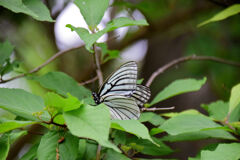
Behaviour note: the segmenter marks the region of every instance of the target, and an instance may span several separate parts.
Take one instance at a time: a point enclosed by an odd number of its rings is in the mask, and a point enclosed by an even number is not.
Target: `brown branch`
[[[162,110],[171,110],[176,108],[173,106],[172,107],[162,108],[141,108],[142,113],[144,111],[151,111],[152,112]]]
[[[93,77],[93,78],[83,82],[77,83],[80,85],[85,85],[91,83],[92,83],[98,79],[98,76],[97,76]]]
[[[47,65],[51,62],[58,58],[60,56],[64,54],[74,50],[77,49],[78,49],[84,46],[85,45],[82,45],[80,46],[66,50],[57,52],[56,54],[49,58],[49,59],[39,66],[33,69],[27,73],[25,73],[18,75],[14,77],[12,77],[8,79],[2,80],[4,79],[0,80],[0,83],[5,83],[16,79],[21,78],[29,74],[31,74],[37,72]]]
[[[148,86],[149,87],[157,76],[161,74],[172,67],[178,64],[188,61],[193,60],[206,61],[210,61],[226,64],[231,65],[236,67],[240,67],[240,63],[235,62],[227,60],[222,59],[220,58],[208,56],[201,56],[191,55],[193,56],[182,57],[174,60],[159,68],[154,72],[152,74],[148,80],[146,84],[146,86]]]

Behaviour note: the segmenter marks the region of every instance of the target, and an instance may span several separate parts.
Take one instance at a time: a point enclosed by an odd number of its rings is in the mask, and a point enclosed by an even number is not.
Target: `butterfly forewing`
[[[107,105],[110,109],[110,111],[112,119],[128,120],[129,119],[138,119],[140,115],[140,110],[134,98],[130,97],[122,96],[110,95],[106,97],[103,103]]]
[[[108,78],[101,88],[98,94],[99,94],[99,97],[101,97],[101,101],[104,101],[104,98],[108,96],[109,95],[123,95],[125,96],[130,95],[136,90],[137,72],[137,66],[136,62],[130,62],[123,64],[121,67]]]

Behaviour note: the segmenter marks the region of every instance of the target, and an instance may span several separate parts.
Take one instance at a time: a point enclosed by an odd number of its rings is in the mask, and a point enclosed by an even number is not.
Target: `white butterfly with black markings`
[[[96,104],[104,103],[106,105],[110,108],[110,112],[112,119],[128,120],[129,119],[138,119],[140,115],[140,109],[149,99],[151,94],[149,88],[145,86],[137,84],[137,66],[136,62],[132,61],[131,61],[124,64],[116,71],[111,75],[107,79],[100,89],[98,93],[92,92]]]

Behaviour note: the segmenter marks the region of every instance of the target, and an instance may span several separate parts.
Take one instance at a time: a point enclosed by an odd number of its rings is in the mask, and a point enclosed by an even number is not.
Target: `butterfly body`
[[[119,119],[123,120],[132,119],[138,119],[140,115],[140,109],[143,105],[143,104],[147,102],[150,97],[150,91],[148,87],[141,85],[137,85],[137,66],[136,62],[131,61],[124,64],[116,71],[112,74],[107,79],[100,89],[98,93],[93,92],[92,94],[94,98],[95,103],[98,104],[103,103],[109,107],[112,119]]]

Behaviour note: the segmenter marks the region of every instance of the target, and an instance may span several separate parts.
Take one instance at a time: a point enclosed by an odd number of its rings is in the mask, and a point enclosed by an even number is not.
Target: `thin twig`
[[[235,62],[233,61],[225,60],[220,58],[209,56],[201,56],[191,55],[193,56],[182,57],[174,60],[159,68],[154,72],[152,74],[148,80],[146,84],[146,86],[148,86],[149,87],[157,76],[161,74],[172,67],[178,64],[191,60],[198,60],[202,61],[202,60],[206,61],[210,61],[226,64],[238,67],[240,67],[240,63]]]
[[[152,112],[162,110],[170,110],[175,109],[175,106],[171,106],[173,107],[161,108],[141,108],[142,113],[144,111],[151,111]]]
[[[25,73],[18,75],[14,77],[12,77],[8,79],[2,80],[4,79],[0,80],[0,83],[4,83],[20,78],[25,76],[29,74],[31,74],[37,72],[45,66],[49,64],[49,63],[53,61],[60,56],[64,54],[74,50],[77,49],[78,49],[84,46],[85,45],[82,45],[80,46],[66,50],[57,52],[56,54],[49,58],[49,59],[39,66],[33,69],[27,73]]]
[[[92,83],[98,79],[98,76],[95,76],[95,77],[86,81],[78,83],[80,84],[78,85],[85,85],[91,83]]]
[[[103,75],[101,69],[101,65],[100,67],[101,62],[100,64],[99,54],[96,47],[96,44],[94,44],[93,47],[94,52],[94,56],[96,67],[96,71],[98,78],[99,82],[99,86],[101,86],[103,82]]]
[[[99,143],[98,145],[96,157],[96,160],[100,160],[101,152],[101,145]]]

